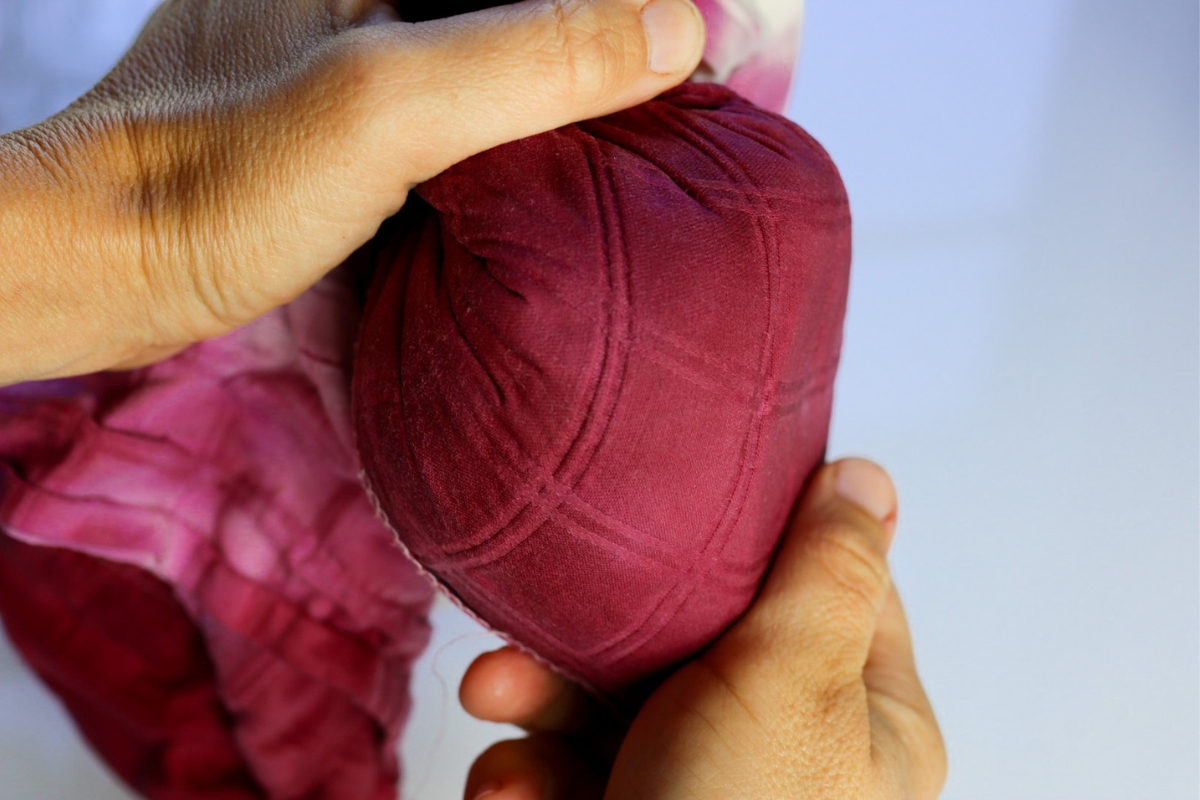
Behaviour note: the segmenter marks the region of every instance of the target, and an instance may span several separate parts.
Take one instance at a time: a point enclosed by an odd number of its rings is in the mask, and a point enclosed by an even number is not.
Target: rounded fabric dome
[[[824,453],[848,282],[850,226],[847,198],[836,169],[820,146],[799,127],[716,84],[686,84],[636,108],[495,148],[457,165],[420,187],[386,237],[382,236],[355,363],[353,413],[364,473],[378,505],[408,551],[478,618],[576,680],[619,702],[637,702],[662,671],[707,645],[745,610],[755,595],[797,496]]]

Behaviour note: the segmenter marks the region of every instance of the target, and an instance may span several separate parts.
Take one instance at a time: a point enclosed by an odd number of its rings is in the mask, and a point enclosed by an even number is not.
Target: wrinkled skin
[[[699,63],[703,39],[700,18],[690,3],[677,6],[680,44],[670,73],[653,72],[640,13],[646,0],[527,2],[419,25],[396,21],[392,7],[372,0],[302,0],[290,3],[175,0],[160,7],[124,59],[94,89],[59,115],[35,127],[0,137],[0,222],[10,234],[0,253],[0,296],[19,297],[0,318],[0,384],[150,363],[201,339],[219,336],[296,297],[365,242],[403,203],[411,187],[464,158],[495,145],[637,104],[682,81]],[[45,237],[45,219],[57,220],[55,236]]]

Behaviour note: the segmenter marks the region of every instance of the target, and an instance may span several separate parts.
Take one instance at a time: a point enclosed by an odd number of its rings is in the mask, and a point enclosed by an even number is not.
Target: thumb
[[[761,593],[743,619],[731,631],[743,651],[752,642],[760,663],[771,663],[809,684],[816,680],[834,687],[860,683],[880,612],[892,586],[886,557],[895,523],[897,502],[894,487],[885,470],[863,459],[848,459],[823,467],[812,479],[796,510]]]
[[[459,161],[500,144],[636,105],[683,81],[696,68],[703,53],[705,36],[702,17],[690,0],[526,0],[520,3],[422,23],[386,22],[353,30],[372,50],[371,74],[382,75],[381,123],[389,126],[392,136],[400,135],[415,184]]]

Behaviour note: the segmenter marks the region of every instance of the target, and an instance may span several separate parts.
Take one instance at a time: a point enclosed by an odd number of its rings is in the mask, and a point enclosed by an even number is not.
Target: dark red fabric
[[[801,486],[823,457],[847,288],[850,248],[849,207],[839,175],[824,151],[797,126],[715,84],[687,84],[634,109],[495,148],[456,166],[417,189],[422,201],[381,254],[356,358],[353,408],[364,471],[380,506],[413,555],[481,619],[569,674],[617,700],[636,698],[652,676],[707,644],[745,610],[755,593]]]
[[[252,800],[265,797],[245,765],[231,734],[232,722],[219,696],[216,677],[202,638],[169,586],[141,569],[64,549],[28,545],[0,533],[0,609],[9,636],[29,664],[59,696],[90,743],[116,773],[142,795],[155,800]]]

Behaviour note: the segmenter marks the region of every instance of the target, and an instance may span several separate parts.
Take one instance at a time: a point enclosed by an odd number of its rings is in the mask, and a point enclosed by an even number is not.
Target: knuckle
[[[592,0],[553,0],[545,5],[545,13],[549,15],[550,24],[545,26],[540,45],[537,49],[540,55],[539,61],[546,74],[571,97],[601,101],[610,97],[618,90],[631,62],[627,38],[613,23],[598,12]]]
[[[850,596],[874,609],[879,605],[890,585],[890,573],[883,549],[869,535],[850,525],[843,523],[834,523],[825,527],[814,539],[813,547],[815,559],[826,573]]]
[[[335,58],[331,59],[333,65],[332,80],[318,82],[322,85],[327,85],[327,100],[340,99],[343,105],[353,105],[377,92],[387,75],[385,53],[378,36],[372,36],[373,31],[367,31],[356,37],[345,37],[339,41]]]

